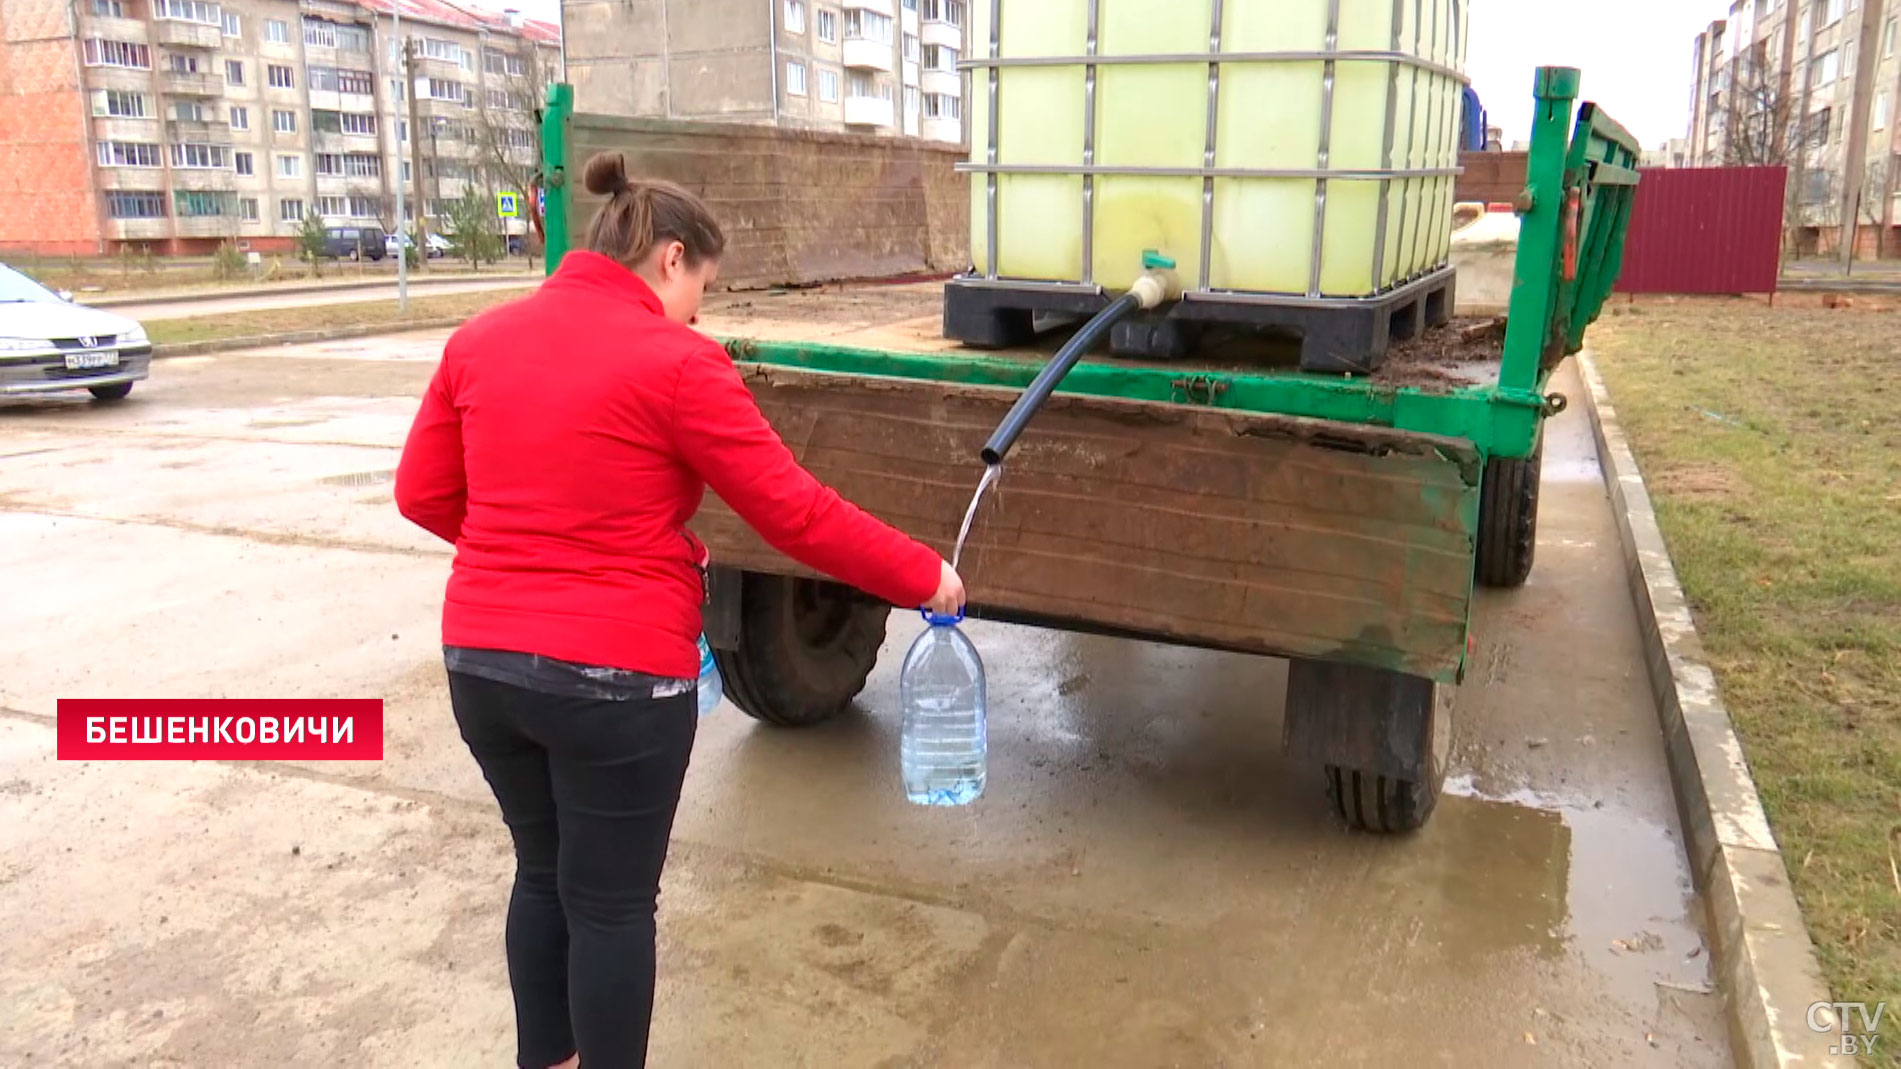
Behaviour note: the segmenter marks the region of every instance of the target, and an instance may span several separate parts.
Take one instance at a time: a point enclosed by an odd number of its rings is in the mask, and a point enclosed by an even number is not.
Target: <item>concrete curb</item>
[[[1626,567],[1643,634],[1646,660],[1693,876],[1705,902],[1715,969],[1740,1067],[1853,1066],[1853,1059],[1829,1053],[1838,1037],[1808,1028],[1808,1007],[1831,998],[1742,749],[1704,653],[1641,474],[1591,356],[1578,356],[1605,479],[1617,515]]]
[[[392,275],[386,278],[367,279],[333,283],[306,283],[272,286],[253,286],[169,294],[160,291],[149,294],[124,294],[88,300],[81,295],[76,302],[87,307],[104,309],[132,305],[189,303],[268,296],[282,296],[351,291],[396,286],[397,279]],[[413,288],[486,281],[537,283],[545,277],[539,273],[464,274],[410,278],[409,285]]]
[[[438,317],[413,321],[343,327],[191,342],[154,344],[153,359],[162,359],[244,349],[319,342],[456,327],[465,322],[467,317]]]

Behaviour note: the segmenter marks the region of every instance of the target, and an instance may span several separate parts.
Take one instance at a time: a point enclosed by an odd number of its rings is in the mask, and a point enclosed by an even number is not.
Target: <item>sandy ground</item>
[[[1320,772],[1280,756],[1282,662],[1002,626],[971,628],[991,671],[991,791],[970,811],[925,811],[904,805],[897,781],[896,661],[920,624],[894,614],[885,656],[853,715],[804,733],[763,729],[727,705],[702,724],[665,882],[655,1066],[1727,1065],[1729,1061],[1605,497],[1583,417],[1576,407],[1551,427],[1538,566],[1527,589],[1481,597],[1475,669],[1458,697],[1452,792],[1424,833],[1396,841],[1346,834],[1325,811]],[[123,406],[44,400],[0,407],[0,627],[9,638],[0,701],[0,1066],[511,1066],[511,1015],[499,941],[509,869],[506,834],[450,720],[435,631],[448,555],[393,513],[387,476],[443,337],[426,334],[163,361]],[[51,718],[60,696],[383,696],[388,718],[386,760],[356,765],[58,764]]]

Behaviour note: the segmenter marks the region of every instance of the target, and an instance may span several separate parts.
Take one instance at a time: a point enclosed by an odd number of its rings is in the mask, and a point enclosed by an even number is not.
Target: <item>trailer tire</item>
[[[1477,546],[1477,579],[1483,586],[1505,589],[1521,587],[1527,580],[1534,564],[1542,465],[1543,443],[1542,436],[1530,458],[1493,458],[1487,462],[1483,476]]]
[[[889,606],[849,587],[828,581],[746,572],[741,585],[739,645],[735,650],[713,650],[727,697],[746,714],[761,722],[782,727],[803,727],[820,723],[840,713],[862,690],[883,644]]]
[[[1399,834],[1416,831],[1424,826],[1436,808],[1446,771],[1450,751],[1453,685],[1434,684],[1430,728],[1430,753],[1427,780],[1420,782],[1331,765],[1325,767],[1329,800],[1339,817],[1353,830],[1379,834]]]

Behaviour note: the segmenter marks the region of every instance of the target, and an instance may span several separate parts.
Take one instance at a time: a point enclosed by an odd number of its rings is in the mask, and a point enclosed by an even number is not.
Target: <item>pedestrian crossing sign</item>
[[[513,218],[519,216],[519,195],[511,192],[501,192],[496,194],[497,215],[501,218]]]

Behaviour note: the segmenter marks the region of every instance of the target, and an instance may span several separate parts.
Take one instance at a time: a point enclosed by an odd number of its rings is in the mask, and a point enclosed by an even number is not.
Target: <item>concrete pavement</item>
[[[726,706],[702,724],[665,885],[654,1064],[760,1066],[1727,1065],[1729,1060],[1612,521],[1584,414],[1572,411],[1550,426],[1538,566],[1526,590],[1480,598],[1477,660],[1456,705],[1453,792],[1423,834],[1396,841],[1345,834],[1325,812],[1320,774],[1279,754],[1281,662],[1002,626],[971,628],[991,670],[991,793],[968,812],[904,806],[896,772],[896,662],[919,625],[901,613],[857,713],[808,732],[768,731]],[[448,715],[435,631],[447,554],[393,514],[387,477],[443,333],[168,360],[119,407],[45,400],[0,408],[0,615],[14,663],[0,684],[0,1064],[470,1066],[511,1064],[510,1014],[499,940],[508,877],[506,833]],[[57,697],[114,696],[383,696],[387,701],[387,760],[375,765],[60,765],[51,759]]]

